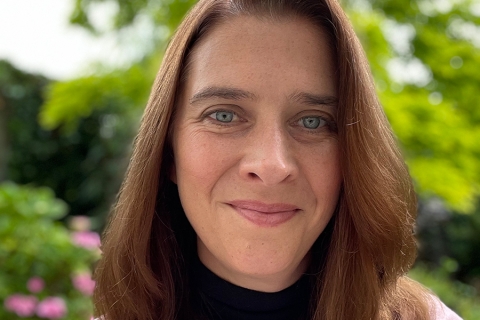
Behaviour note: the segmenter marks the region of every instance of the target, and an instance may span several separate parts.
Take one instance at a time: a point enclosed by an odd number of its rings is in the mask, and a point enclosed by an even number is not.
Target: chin
[[[279,256],[276,254],[269,255],[264,253],[257,255],[239,255],[237,259],[233,262],[233,268],[237,269],[239,273],[256,277],[274,277],[306,271],[302,269],[304,264],[303,261],[295,261],[298,260],[287,256]]]
[[[294,284],[301,276],[305,270],[303,270],[303,262],[296,266],[287,262],[292,262],[287,259],[265,259],[265,257],[259,257],[257,258],[247,258],[243,260],[234,261],[232,268],[236,270],[236,275],[226,279],[228,281],[236,285],[253,290],[264,292],[278,292]]]

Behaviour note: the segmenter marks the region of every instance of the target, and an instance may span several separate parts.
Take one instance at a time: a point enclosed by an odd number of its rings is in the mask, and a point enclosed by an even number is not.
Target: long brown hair
[[[196,254],[195,234],[185,217],[178,198],[178,192],[168,177],[173,157],[168,137],[174,112],[175,100],[183,79],[188,76],[188,56],[196,44],[215,25],[234,15],[252,15],[265,18],[279,19],[295,16],[303,17],[328,32],[336,58],[338,86],[338,134],[343,174],[343,186],[335,215],[318,245],[326,248],[325,258],[312,266],[316,278],[310,304],[311,319],[428,319],[428,307],[426,291],[405,276],[414,261],[416,253],[415,239],[412,234],[416,210],[416,201],[411,180],[383,111],[377,99],[367,60],[347,18],[335,0],[200,0],[185,18],[170,42],[154,84],[135,142],[132,158],[114,209],[103,237],[103,256],[95,272],[97,284],[94,299],[97,315],[103,315],[107,320],[190,319],[198,317],[191,305],[189,265]]]

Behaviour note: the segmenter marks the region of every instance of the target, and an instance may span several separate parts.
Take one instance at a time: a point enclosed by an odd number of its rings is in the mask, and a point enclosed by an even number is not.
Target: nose
[[[279,126],[265,126],[254,130],[246,142],[245,153],[240,164],[240,174],[244,179],[261,181],[264,185],[273,185],[292,180],[296,178],[299,170],[294,151],[290,145],[289,134]]]

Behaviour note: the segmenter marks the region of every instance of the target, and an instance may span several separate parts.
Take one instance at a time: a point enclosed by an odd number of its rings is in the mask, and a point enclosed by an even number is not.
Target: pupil
[[[223,122],[231,122],[233,119],[233,113],[229,112],[217,112],[216,117],[217,120]]]
[[[315,129],[319,127],[320,123],[320,119],[316,117],[308,117],[303,119],[304,126],[311,129]]]

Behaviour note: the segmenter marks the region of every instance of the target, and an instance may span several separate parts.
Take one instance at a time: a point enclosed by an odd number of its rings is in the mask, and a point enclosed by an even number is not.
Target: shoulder
[[[442,302],[441,302],[439,298],[434,296],[431,296],[430,311],[430,315],[432,320],[462,320],[462,318],[460,317],[453,311],[449,308]]]

